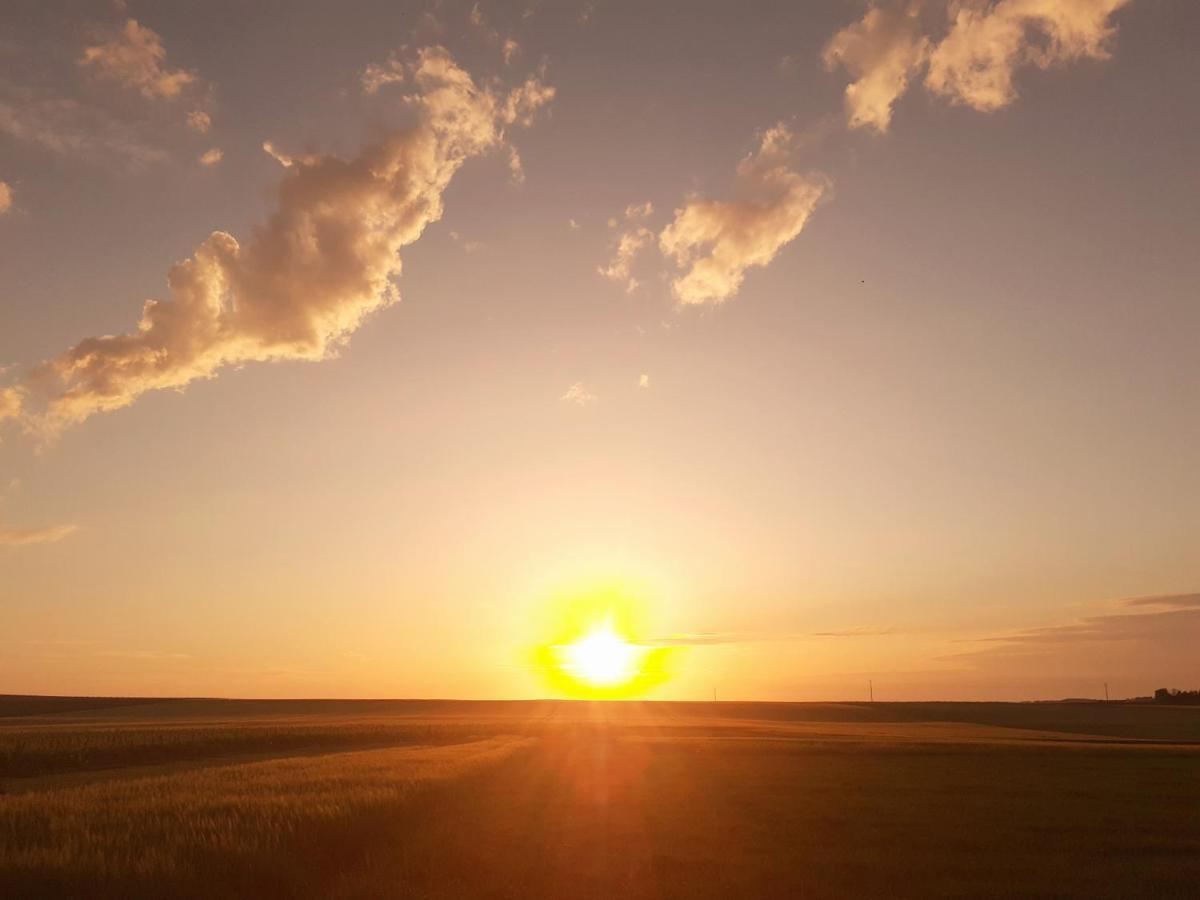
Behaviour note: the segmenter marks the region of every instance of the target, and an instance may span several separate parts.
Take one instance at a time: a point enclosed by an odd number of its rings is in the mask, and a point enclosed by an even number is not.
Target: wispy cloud
[[[338,349],[369,315],[398,299],[393,280],[400,273],[399,249],[417,240],[427,225],[441,217],[443,192],[465,160],[506,144],[507,128],[531,122],[536,110],[550,101],[554,90],[533,77],[507,93],[477,84],[441,47],[420,50],[408,68],[417,92],[406,100],[420,113],[415,127],[386,135],[349,160],[329,155],[287,156],[288,170],[279,188],[277,209],[245,246],[224,230],[212,233],[187,259],[174,265],[167,276],[172,298],[146,300],[136,330],[122,334],[89,338],[36,368],[21,385],[41,406],[33,410],[26,400],[23,418],[30,429],[49,436],[96,413],[126,407],[146,391],[181,388],[197,379],[214,377],[224,367],[256,360],[322,360]]]
[[[0,215],[7,213],[12,208],[13,200],[13,193],[11,188],[7,182],[0,181]],[[3,399],[0,397],[0,419],[3,419]]]
[[[598,397],[586,389],[582,382],[575,382],[561,395],[560,400],[582,407],[591,405],[598,401]]]
[[[14,84],[0,79],[0,133],[35,145],[56,155],[73,157],[96,163],[114,162],[124,166],[135,167],[164,161],[168,156],[162,148],[145,140],[134,128],[115,118],[101,108],[70,98],[49,94],[32,87]]]
[[[653,213],[653,205],[649,201],[639,204],[632,204],[627,207],[624,214],[624,225],[616,218],[610,219],[609,226],[614,229],[620,227],[611,259],[608,263],[597,267],[598,274],[608,279],[623,284],[627,293],[632,293],[639,285],[639,281],[630,273],[636,258],[641,251],[655,242],[655,234],[641,222]]]

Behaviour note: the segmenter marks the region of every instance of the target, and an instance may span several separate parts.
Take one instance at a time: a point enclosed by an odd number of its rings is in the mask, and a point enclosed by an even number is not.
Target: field
[[[0,896],[349,897],[662,897],[1195,896],[1200,882],[1200,708],[1089,704],[825,704],[335,701],[101,700],[0,697]]]

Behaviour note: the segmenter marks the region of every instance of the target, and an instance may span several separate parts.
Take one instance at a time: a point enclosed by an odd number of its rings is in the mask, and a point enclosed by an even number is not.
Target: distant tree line
[[[1200,690],[1187,691],[1181,690],[1162,688],[1158,688],[1154,694],[1154,701],[1158,703],[1187,704],[1193,704],[1200,705]]]

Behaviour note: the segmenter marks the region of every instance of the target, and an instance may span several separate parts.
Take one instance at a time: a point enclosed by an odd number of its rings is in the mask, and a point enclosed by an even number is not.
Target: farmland
[[[1200,709],[1111,704],[748,704],[378,701],[102,701],[0,698],[0,893],[6,896],[655,897],[792,896],[1188,896],[1200,877]]]

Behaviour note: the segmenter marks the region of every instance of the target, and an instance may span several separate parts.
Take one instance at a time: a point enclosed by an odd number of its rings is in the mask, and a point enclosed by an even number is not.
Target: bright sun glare
[[[641,696],[666,681],[671,676],[670,663],[680,648],[657,641],[641,640],[639,626],[644,620],[644,603],[619,588],[602,586],[561,598],[548,614],[549,622],[544,641],[539,643],[534,651],[535,666],[557,694],[580,699],[627,699]]]
[[[627,684],[639,673],[647,649],[628,642],[615,631],[612,622],[608,620],[594,628],[579,639],[560,648],[562,667],[576,678],[593,686],[609,688]]]

